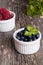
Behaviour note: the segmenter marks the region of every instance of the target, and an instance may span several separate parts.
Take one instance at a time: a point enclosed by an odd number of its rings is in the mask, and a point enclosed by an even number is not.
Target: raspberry
[[[8,20],[9,19],[9,15],[5,15],[4,20]]]
[[[6,20],[9,19],[13,17],[13,14],[8,14],[10,15],[5,15],[4,19]]]
[[[1,13],[0,16],[0,20],[2,20],[3,19]]]
[[[13,13],[12,15],[6,8],[0,8],[0,14],[3,14],[1,15],[0,16],[1,21],[2,20],[7,20],[13,17]],[[1,18],[2,15],[2,19]]]
[[[9,19],[13,17],[13,14],[10,14]]]
[[[2,8],[0,9],[1,13],[10,14],[10,13],[6,8]]]

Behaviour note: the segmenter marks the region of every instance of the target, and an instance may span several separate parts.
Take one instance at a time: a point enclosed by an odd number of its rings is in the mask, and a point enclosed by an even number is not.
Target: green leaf
[[[31,6],[27,5],[27,15],[30,16],[31,16],[32,12],[31,13],[30,7]]]
[[[41,15],[39,14],[43,13],[43,0],[27,0],[27,5],[29,6],[26,6],[27,11],[26,12],[28,16],[33,16],[33,17],[37,15]]]
[[[33,13],[35,9],[33,5],[30,5],[30,8]]]
[[[32,34],[35,35],[39,32],[38,31],[36,28],[33,28],[31,31]]]
[[[31,36],[31,32],[25,31],[24,36]]]
[[[27,25],[25,28],[24,36],[31,36],[32,34],[35,35],[38,33],[38,30],[30,25]]]
[[[29,25],[27,25],[26,28],[28,31],[32,30],[33,27]]]

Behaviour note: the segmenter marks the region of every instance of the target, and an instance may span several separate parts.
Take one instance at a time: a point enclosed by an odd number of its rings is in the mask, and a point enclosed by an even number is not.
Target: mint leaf
[[[32,34],[35,35],[39,32],[38,31],[36,28],[33,28],[31,31]]]
[[[29,25],[27,25],[26,28],[28,31],[32,30],[33,27]]]
[[[24,36],[31,36],[32,35],[31,32],[25,31]]]
[[[38,33],[38,30],[35,28],[29,25],[28,24],[25,28],[24,36],[31,36],[32,34],[35,35]]]

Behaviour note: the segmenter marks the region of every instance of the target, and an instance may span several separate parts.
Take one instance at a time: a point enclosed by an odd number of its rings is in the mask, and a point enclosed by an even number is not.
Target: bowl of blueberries
[[[22,54],[31,54],[35,53],[39,50],[40,46],[41,35],[40,31],[39,31],[35,28],[30,25],[28,25],[24,28],[19,29],[14,32],[13,36],[15,43],[14,44],[17,51]]]

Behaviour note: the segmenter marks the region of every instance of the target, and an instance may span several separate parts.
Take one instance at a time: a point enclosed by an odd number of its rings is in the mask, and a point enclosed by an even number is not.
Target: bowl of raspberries
[[[11,31],[15,26],[15,13],[6,9],[7,8],[0,8],[0,32],[4,32]]]
[[[40,46],[41,35],[40,31],[39,31],[35,28],[30,25],[28,25],[24,28],[19,29],[14,32],[13,37],[15,41],[14,46],[15,44],[15,48],[19,53],[24,54],[31,54],[35,53],[39,50]]]

